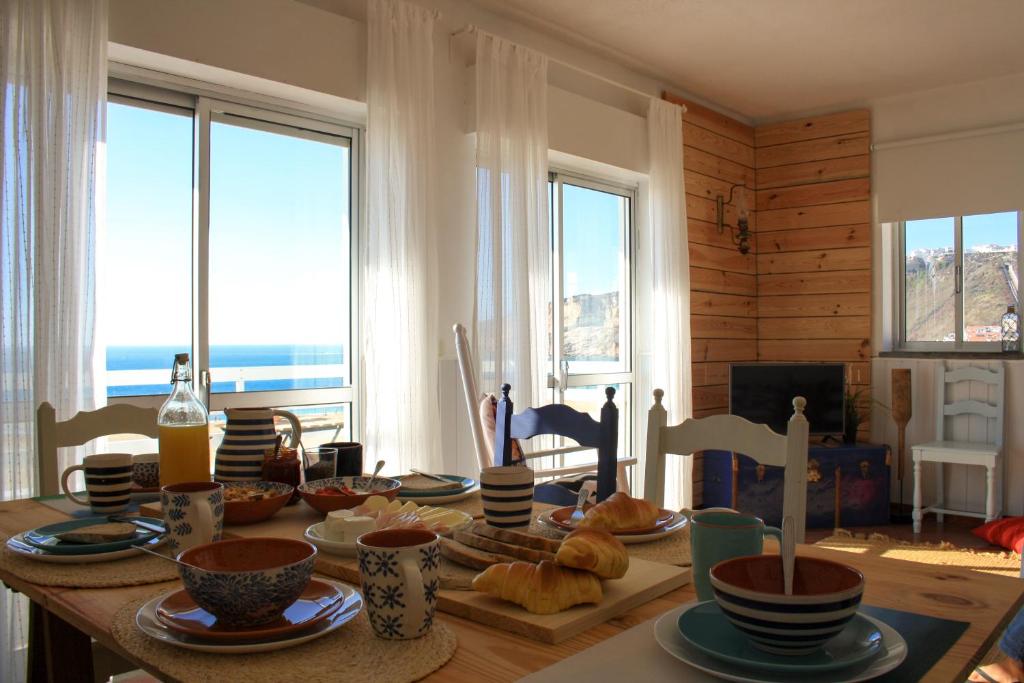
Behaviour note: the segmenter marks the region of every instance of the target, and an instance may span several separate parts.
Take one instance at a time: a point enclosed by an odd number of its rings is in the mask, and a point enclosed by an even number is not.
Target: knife
[[[116,522],[129,523],[146,530],[157,533],[162,534],[167,532],[167,529],[163,526],[143,521],[137,518],[119,515],[112,515],[107,517],[109,522]]]

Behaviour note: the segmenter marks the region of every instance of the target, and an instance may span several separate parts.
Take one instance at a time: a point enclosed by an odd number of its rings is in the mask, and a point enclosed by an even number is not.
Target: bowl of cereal
[[[286,505],[294,491],[294,487],[283,483],[260,481],[250,481],[246,482],[224,482],[224,525],[243,525],[257,523],[270,518]]]

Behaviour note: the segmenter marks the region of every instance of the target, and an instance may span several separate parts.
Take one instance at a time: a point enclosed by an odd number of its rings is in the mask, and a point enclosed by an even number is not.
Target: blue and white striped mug
[[[128,507],[131,497],[132,473],[132,455],[125,453],[106,453],[86,456],[81,464],[67,468],[63,473],[61,479],[61,487],[68,499],[77,504],[90,507],[93,512],[99,514],[109,514],[123,511]],[[84,470],[87,499],[80,498],[71,491],[68,483],[71,475],[78,470]]]
[[[480,479],[480,489],[485,521],[490,525],[501,528],[515,528],[528,527],[531,521],[534,489],[534,471],[523,465],[487,467],[481,470]]]
[[[285,417],[291,424],[291,438],[288,445],[293,448],[297,447],[301,437],[301,425],[298,418],[292,413],[284,410],[265,408],[229,408],[225,411],[227,422],[224,437],[216,451],[214,479],[221,482],[240,481],[257,481],[262,479],[262,468],[265,452],[274,448],[277,436],[274,424],[274,416]]]

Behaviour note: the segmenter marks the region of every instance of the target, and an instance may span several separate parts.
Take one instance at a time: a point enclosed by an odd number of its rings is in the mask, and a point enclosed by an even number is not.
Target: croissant
[[[520,605],[530,612],[537,614],[555,614],[579,603],[599,603],[603,596],[600,580],[589,572],[562,567],[548,561],[542,561],[538,564],[523,562],[504,563],[493,565],[475,577],[472,583],[473,589]]]
[[[594,529],[579,529],[569,534],[563,541],[556,555],[555,562],[562,566],[589,571],[603,579],[618,579],[626,574],[629,564],[629,557],[626,549],[622,542],[607,532]]]
[[[631,497],[627,494],[622,492],[616,492],[587,511],[583,520],[578,524],[578,528],[599,529],[612,532],[631,529],[644,529],[652,527],[655,523],[659,515],[659,508],[646,500]]]

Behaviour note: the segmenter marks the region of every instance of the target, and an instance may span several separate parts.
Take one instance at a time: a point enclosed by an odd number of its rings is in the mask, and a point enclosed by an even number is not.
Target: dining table
[[[1024,580],[961,568],[899,560],[802,544],[798,546],[798,555],[836,560],[858,568],[866,578],[863,603],[966,623],[964,632],[920,680],[932,683],[959,683],[965,680],[1024,603]],[[177,582],[113,588],[66,588],[32,584],[0,569],[0,578],[8,587],[25,595],[31,601],[32,619],[28,664],[30,681],[92,682],[92,640],[160,679],[174,680],[152,662],[142,661],[120,647],[111,633],[114,616],[124,604],[145,597],[160,587],[173,588]],[[602,642],[696,598],[692,583],[665,594],[557,644],[544,643],[452,615],[439,613],[437,617],[455,632],[458,644],[453,658],[423,680],[439,683],[476,683],[480,681],[513,681],[591,648],[600,648]],[[32,528],[68,519],[67,515],[34,499],[0,502],[0,532],[7,536]],[[679,681],[686,681],[687,666],[679,662]],[[637,661],[637,680],[642,680],[643,661]]]

